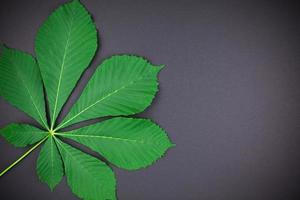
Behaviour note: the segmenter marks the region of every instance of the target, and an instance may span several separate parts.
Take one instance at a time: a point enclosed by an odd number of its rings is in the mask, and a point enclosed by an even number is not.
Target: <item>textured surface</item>
[[[47,123],[45,111],[45,106],[43,92],[43,87],[40,72],[35,60],[31,55],[22,52],[17,50],[4,47],[2,52],[0,56],[0,96],[4,97],[8,102],[27,113],[30,116],[37,120],[42,126],[47,127]]]
[[[81,65],[89,63],[97,46],[94,34],[95,28],[88,13],[78,0],[72,0],[71,2],[62,5],[54,11],[42,25],[37,34],[35,46],[37,53],[38,64],[41,71],[43,81],[47,90],[46,96],[49,103],[50,115],[50,128],[44,123],[45,127],[50,135],[42,140],[0,174],[1,176],[18,163],[47,139],[47,143],[43,146],[37,162],[37,172],[41,181],[47,183],[52,191],[61,180],[64,171],[72,192],[82,199],[87,200],[111,200],[116,199],[116,187],[114,173],[105,163],[85,153],[59,141],[55,136],[58,130],[71,122],[79,122],[98,117],[135,114],[143,111],[150,105],[158,89],[157,75],[162,66],[156,67],[152,65],[145,58],[130,55],[114,56],[105,60],[87,85],[81,97],[71,111],[70,117],[63,121],[61,126],[56,127],[55,122],[62,106],[78,77],[78,73],[84,71]],[[119,132],[115,135],[98,135],[97,139],[109,138],[111,142],[99,143],[105,147],[100,150],[109,160],[127,169],[136,169],[148,166],[161,157],[171,145],[164,131],[150,122],[144,124],[142,120],[129,120],[125,119],[110,120],[103,126],[103,130]],[[10,84],[13,85],[11,73],[7,72],[13,66],[12,73],[19,72],[19,68],[24,68],[22,64],[27,65],[31,64],[30,70],[23,70],[23,73],[29,73],[33,67],[37,68],[35,60],[22,54],[15,56],[16,53],[12,50],[4,48],[2,63],[3,71],[10,76]],[[5,128],[3,135],[8,141],[20,146],[35,143],[35,136],[28,134],[24,137],[16,136],[14,132],[21,132],[17,135],[23,134],[19,127],[10,126],[7,132]],[[12,92],[4,79],[1,83],[4,89],[3,97],[13,99],[6,90]],[[79,141],[90,147],[95,148],[92,139]],[[24,96],[23,91],[20,92],[16,90],[14,96],[18,97],[18,93]],[[97,131],[100,126],[95,126],[91,131]],[[86,137],[89,133],[84,134],[75,137]],[[19,62],[27,59],[33,62]],[[113,141],[120,141],[124,142],[119,144]],[[29,137],[28,142],[22,141]],[[39,82],[36,87],[42,87]],[[42,92],[39,97],[44,98]],[[41,75],[38,70],[37,77]],[[88,137],[93,139],[93,134]],[[117,152],[118,144],[120,148]],[[24,77],[30,77],[30,74]]]
[[[54,140],[53,137],[49,137],[45,143],[42,147],[37,161],[37,165],[36,170],[37,168],[37,173],[41,181],[45,183],[49,186],[52,191],[55,187],[61,180],[64,174],[62,160]]]
[[[149,168],[134,172],[116,169],[118,181],[118,196],[120,200],[242,200],[300,200],[300,178],[299,115],[300,55],[299,5],[290,1],[268,1],[262,0],[240,1],[200,0],[196,1],[178,0],[151,1],[147,0],[130,1],[104,0],[82,0],[95,19],[102,41],[101,50],[86,73],[63,113],[69,109],[102,59],[117,53],[131,53],[145,55],[154,65],[166,64],[165,68],[159,73],[160,91],[149,109],[141,115],[152,118],[165,129],[176,146],[168,151],[167,156]],[[35,32],[52,10],[65,1],[59,0],[46,1],[34,0],[10,0],[1,2],[0,11],[0,42],[33,54]],[[47,185],[39,182],[35,169],[35,162],[39,152],[36,151],[6,175],[0,178],[1,199],[24,200],[76,200],[64,179],[52,194]],[[33,120],[1,99],[0,108],[0,127],[13,122],[34,122]],[[4,168],[24,152],[24,149],[17,149],[0,139],[0,169]]]
[[[48,17],[38,31],[35,43],[35,49],[38,62],[45,85],[46,90],[49,103],[51,122],[52,129],[56,118],[69,95],[84,70],[89,64],[95,53],[97,45],[97,35],[95,27],[88,13],[82,5],[76,0],[59,8],[52,14]]]
[[[162,157],[166,150],[172,146],[165,132],[160,127],[149,120],[141,119],[119,118],[115,118],[108,120],[72,131],[58,134],[64,137],[72,139],[90,148],[106,158],[111,163],[121,168],[132,170],[142,168],[151,165],[153,162]]]
[[[141,112],[147,108],[151,103],[158,89],[157,76],[162,67],[154,66],[142,57],[123,55],[119,56],[113,56],[103,61],[103,63],[99,66],[86,86],[82,94],[62,123],[58,128],[67,126],[69,124],[99,117],[107,116],[130,115]]]
[[[0,129],[0,135],[4,137],[6,140],[8,142],[16,147],[25,147],[29,145],[33,144],[41,140],[47,136],[47,135],[48,134],[41,130],[29,125],[25,124],[18,124],[15,123],[8,125],[3,128]]]
[[[114,175],[111,169],[103,162],[91,156],[84,154],[80,151],[56,139],[58,147],[64,162],[65,173],[67,178],[68,185],[69,185],[73,193],[79,197],[84,200],[93,200],[100,199],[115,200],[115,190],[116,186],[115,179]]]

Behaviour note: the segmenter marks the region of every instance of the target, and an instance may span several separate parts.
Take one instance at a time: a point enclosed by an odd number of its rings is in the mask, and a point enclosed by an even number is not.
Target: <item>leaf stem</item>
[[[46,140],[49,136],[47,136],[39,142],[30,149],[17,160],[9,166],[3,171],[0,173],[0,177],[4,175],[7,172],[21,161],[33,151]]]

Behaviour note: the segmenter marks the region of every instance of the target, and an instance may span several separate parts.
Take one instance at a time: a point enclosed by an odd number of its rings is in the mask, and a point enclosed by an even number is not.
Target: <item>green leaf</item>
[[[130,170],[137,169],[151,165],[153,162],[161,157],[167,149],[173,145],[169,140],[165,132],[158,126],[149,120],[142,119],[120,118],[114,118],[100,123],[72,131],[58,134],[64,137],[72,139],[88,147],[102,155],[110,162],[121,168],[124,168]]]
[[[34,58],[30,55],[10,48],[2,47],[3,51],[0,58],[0,94],[5,100],[9,102],[14,106],[28,114],[30,116],[37,120],[40,124],[46,128],[48,127],[45,113],[45,109],[42,80],[39,69]]]
[[[51,124],[51,128],[53,128],[56,119],[63,105],[67,99],[83,71],[89,64],[93,57],[97,47],[97,32],[90,16],[84,7],[80,3],[80,2],[76,0],[62,5],[51,14],[40,28],[37,34],[35,45],[35,49],[37,57],[47,94],[50,110]]]
[[[158,73],[162,67],[158,67],[154,66],[141,57],[133,56],[124,55],[120,56],[114,56],[106,60],[100,65],[87,85],[79,99],[72,108],[70,112],[57,129],[65,127],[70,124],[98,117],[108,116],[129,115],[141,112],[150,105],[158,89],[157,76]]]
[[[0,130],[0,135],[4,137],[8,142],[16,147],[25,147],[25,146],[33,144],[41,140],[46,137],[48,133],[44,131],[29,125],[25,124],[10,124]]]
[[[115,184],[116,186],[114,175],[111,169],[104,163],[99,160],[80,151],[62,142],[57,139],[58,147],[64,162],[66,177],[67,175],[67,181],[73,193],[79,197],[85,200],[112,200],[116,199],[115,192]]]
[[[37,172],[39,177],[41,181],[49,185],[49,186],[52,191],[55,187],[61,180],[63,176],[63,165],[62,160],[54,140],[53,137],[49,137],[44,145],[41,150],[38,158],[37,165]]]
[[[23,124],[12,124],[0,130],[0,134],[9,142],[18,147],[24,147],[34,143],[24,154],[0,173],[0,178],[45,142],[40,152],[37,162],[37,173],[41,181],[47,184],[52,191],[65,175],[72,192],[80,198],[86,200],[116,200],[116,183],[114,174],[107,164],[59,140],[58,137],[63,137],[71,139],[86,146],[104,156],[108,161],[121,168],[133,170],[149,166],[158,159],[163,156],[167,149],[173,146],[164,130],[150,120],[119,117],[76,130],[60,133],[60,129],[79,122],[95,118],[109,116],[125,116],[134,114],[144,111],[151,103],[158,89],[157,75],[163,66],[154,66],[147,60],[141,57],[130,55],[119,55],[108,58],[100,65],[83,91],[77,102],[73,106],[63,121],[57,126],[57,119],[62,108],[83,72],[92,60],[97,48],[97,30],[88,12],[78,0],[74,0],[61,6],[52,13],[41,26],[37,34],[35,42],[35,50],[37,57],[37,62],[31,55],[15,50],[3,47],[3,52],[0,57],[0,96],[38,121],[47,131]],[[50,120],[48,125],[46,113],[43,90],[44,85],[48,102]]]

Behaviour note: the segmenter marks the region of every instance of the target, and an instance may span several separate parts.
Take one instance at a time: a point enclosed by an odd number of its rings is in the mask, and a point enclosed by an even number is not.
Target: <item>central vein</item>
[[[62,61],[60,73],[58,83],[56,95],[55,101],[54,108],[52,116],[51,125],[51,129],[55,128],[54,127],[54,125],[57,113],[56,115],[56,112],[57,110],[58,96],[60,92],[60,89],[62,77],[64,69],[65,62],[66,58],[67,50],[68,50],[69,42],[72,26],[73,19],[72,21],[71,19],[71,23],[67,38],[66,44],[65,46],[64,53]]]

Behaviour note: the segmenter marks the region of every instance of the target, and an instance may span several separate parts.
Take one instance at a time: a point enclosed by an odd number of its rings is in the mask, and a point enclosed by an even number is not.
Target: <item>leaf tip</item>
[[[164,69],[166,65],[165,64],[162,64],[157,66],[159,69],[159,71],[163,69],[163,67]]]
[[[76,6],[83,6],[83,5],[80,0],[71,0],[70,2],[69,0],[69,5]]]
[[[176,147],[176,144],[175,143],[171,143],[170,146],[170,148]]]
[[[69,2],[72,3],[77,4],[77,3],[81,4],[80,0],[73,0]]]
[[[160,64],[162,65],[157,66],[162,69],[163,68],[167,65],[164,64]]]
[[[57,185],[49,185],[50,191],[53,192],[56,186]]]
[[[164,64],[160,65],[156,65],[158,66],[152,65],[155,73],[159,73],[165,66]]]

